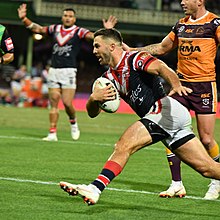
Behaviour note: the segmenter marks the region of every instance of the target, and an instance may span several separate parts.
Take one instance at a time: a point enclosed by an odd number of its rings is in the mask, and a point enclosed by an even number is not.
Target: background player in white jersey
[[[183,85],[193,89],[193,92],[187,97],[184,96],[180,97],[177,93],[172,97],[176,99],[189,109],[195,111],[197,124],[198,133],[201,141],[209,154],[215,161],[219,162],[219,147],[214,137],[214,133],[217,105],[217,88],[216,84],[215,59],[217,48],[220,41],[220,18],[216,15],[206,10],[205,4],[206,0],[182,0],[181,5],[185,13],[186,17],[179,20],[168,35],[159,43],[150,45],[140,48],[131,48],[128,50],[142,50],[147,51],[153,55],[164,55],[176,47],[178,48],[178,58],[177,73]],[[160,193],[160,197],[182,197],[186,195],[186,191],[182,181],[180,165],[180,161],[178,157],[168,149],[166,149],[168,160],[172,176],[172,182],[170,186],[167,190]],[[220,189],[220,181],[212,180],[208,190],[205,195],[204,199],[214,200],[219,197]]]
[[[75,94],[76,88],[76,79],[77,67],[76,58],[79,52],[82,39],[89,40],[93,40],[94,36],[92,32],[84,28],[79,27],[75,25],[76,19],[75,13],[74,9],[68,8],[63,11],[62,20],[62,24],[58,24],[47,26],[42,26],[33,22],[27,18],[27,9],[26,4],[22,4],[18,9],[18,15],[26,27],[35,33],[47,34],[52,37],[54,41],[53,44],[52,61],[51,66],[49,70],[48,77],[49,99],[51,107],[49,115],[50,124],[50,128],[48,136],[42,139],[48,141],[57,141],[57,124],[59,115],[58,104],[60,99],[62,99],[63,103],[71,125],[71,135],[73,140],[77,140],[80,136],[80,131],[76,119],[76,113],[72,103]],[[117,22],[117,20],[114,16],[110,16],[106,22],[103,18],[103,24],[105,28],[110,28],[114,27]]]
[[[111,80],[119,91],[121,98],[127,102],[141,119],[135,122],[129,127],[125,131],[115,145],[113,152],[105,164],[101,172],[95,180],[90,185],[77,185],[65,182],[60,182],[60,187],[71,195],[75,195],[79,194],[89,205],[94,204],[98,201],[101,193],[105,188],[123,169],[128,161],[130,156],[142,148],[157,142],[161,141],[183,161],[205,177],[220,179],[220,164],[211,159],[200,141],[193,133],[191,127],[191,117],[187,109],[177,101],[171,97],[166,96],[158,76],[164,78],[172,87],[170,94],[177,93],[180,95],[185,95],[192,90],[182,86],[175,72],[164,63],[145,52],[125,52],[122,48],[122,38],[120,33],[114,29],[102,29],[95,32],[94,44],[93,52],[98,59],[101,65],[108,65],[109,69],[102,75]],[[87,105],[88,115],[93,118],[99,115],[100,111],[99,102],[104,102],[108,100],[114,100],[115,94],[110,85],[104,88],[96,86],[89,98]]]

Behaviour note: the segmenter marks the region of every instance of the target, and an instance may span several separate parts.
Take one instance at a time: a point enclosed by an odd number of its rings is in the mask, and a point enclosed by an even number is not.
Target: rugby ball
[[[120,97],[118,92],[114,84],[108,79],[104,77],[100,77],[98,78],[97,78],[93,84],[92,88],[92,92],[93,91],[97,81],[98,81],[98,86],[101,88],[103,88],[109,85],[110,84],[112,85],[112,89],[115,91],[116,91],[115,99],[110,101],[102,102],[102,103],[100,102],[99,104],[100,108],[106,112],[111,113],[113,113],[117,111],[119,107],[120,103]]]

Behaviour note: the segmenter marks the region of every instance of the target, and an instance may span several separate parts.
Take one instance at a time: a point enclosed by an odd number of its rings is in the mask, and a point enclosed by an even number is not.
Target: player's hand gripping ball
[[[114,84],[108,79],[104,77],[98,77],[93,84],[92,88],[92,92],[93,91],[97,81],[98,81],[98,85],[100,88],[104,88],[110,84],[111,84],[112,88],[116,93],[115,98],[114,100],[106,101],[101,103],[101,101],[99,104],[100,108],[106,112],[111,113],[113,113],[117,111],[119,107],[120,103],[120,97],[118,92]]]

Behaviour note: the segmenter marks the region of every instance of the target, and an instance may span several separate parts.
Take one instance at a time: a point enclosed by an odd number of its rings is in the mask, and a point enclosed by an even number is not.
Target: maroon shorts
[[[184,96],[179,96],[178,94],[174,94],[172,97],[177,100],[182,104],[189,110],[193,110],[197,114],[212,114],[216,113],[217,109],[217,89],[216,82],[181,82],[183,86],[190,88],[194,91],[193,92],[187,96],[183,95]]]

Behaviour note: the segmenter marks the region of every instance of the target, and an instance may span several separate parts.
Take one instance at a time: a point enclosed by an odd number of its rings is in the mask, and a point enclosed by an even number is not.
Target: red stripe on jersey
[[[57,25],[56,30],[57,34],[58,33],[56,37],[57,43],[58,43],[60,47],[61,46],[65,45],[72,37],[73,39],[73,37],[78,30],[80,28],[76,26],[74,26],[68,29],[64,29],[61,25]]]
[[[147,73],[147,70],[150,64],[158,58],[152,57],[150,58],[149,59],[145,65],[144,68],[144,69]]]
[[[78,34],[78,35],[80,39],[85,38],[85,35],[89,33],[89,30],[88,30],[84,28],[80,28]]]
[[[136,70],[147,71],[148,66],[155,60],[157,59],[151,55],[147,52],[140,52],[136,54],[133,61],[133,66],[135,69]]]
[[[62,37],[66,36],[67,34],[71,33],[72,30],[71,29],[69,30],[62,29],[64,28],[62,26],[60,32]]]
[[[120,95],[122,94],[126,94],[129,86],[128,79],[130,75],[130,67],[127,62],[127,58],[133,54],[132,52],[125,52],[124,50],[122,57],[122,58],[118,64],[116,68],[112,68],[110,67],[106,73],[105,72],[107,78],[111,80],[113,80],[114,79],[117,83],[116,87],[117,87],[120,93]]]

